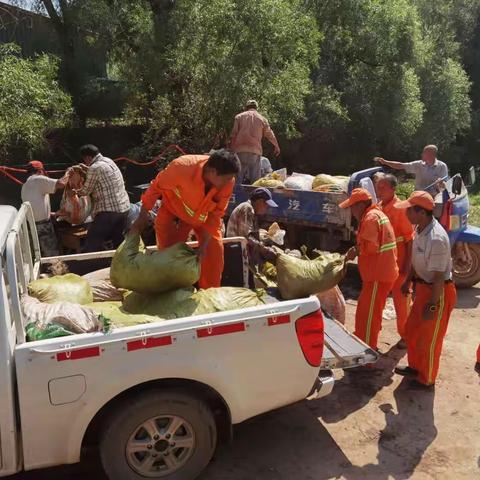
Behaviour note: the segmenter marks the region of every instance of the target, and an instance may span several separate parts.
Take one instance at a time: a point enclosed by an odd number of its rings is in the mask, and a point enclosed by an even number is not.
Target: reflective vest
[[[361,277],[364,282],[393,282],[397,279],[398,275],[396,239],[393,228],[387,216],[381,211],[376,204],[366,210],[360,222],[359,230],[357,236],[357,242],[359,250],[358,264]]]
[[[399,268],[404,265],[406,252],[405,248],[405,244],[413,240],[414,230],[413,226],[408,219],[406,215],[406,210],[395,208],[395,204],[400,201],[395,195],[390,202],[385,205],[382,201],[379,205],[381,209],[389,219],[395,233],[397,248],[397,263]]]

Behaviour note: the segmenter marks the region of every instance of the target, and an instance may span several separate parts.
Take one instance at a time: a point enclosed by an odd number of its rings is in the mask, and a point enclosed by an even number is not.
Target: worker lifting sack
[[[200,276],[200,267],[195,251],[182,242],[160,251],[147,251],[138,234],[128,234],[125,240],[118,248],[112,260],[110,272],[111,283],[116,287],[143,293],[160,293],[181,288],[190,287],[198,281]]]

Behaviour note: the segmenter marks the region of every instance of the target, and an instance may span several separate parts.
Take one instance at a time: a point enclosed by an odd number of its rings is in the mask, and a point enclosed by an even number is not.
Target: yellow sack
[[[83,305],[93,301],[93,296],[91,288],[87,280],[75,274],[69,273],[70,274],[56,276],[35,280],[28,285],[28,291],[29,295],[45,303],[53,303],[63,301]]]

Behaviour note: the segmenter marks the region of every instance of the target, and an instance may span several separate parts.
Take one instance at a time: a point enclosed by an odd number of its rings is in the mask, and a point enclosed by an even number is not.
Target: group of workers
[[[374,187],[379,203],[374,203],[370,191],[360,188],[354,189],[349,199],[340,204],[340,208],[349,208],[358,223],[357,244],[347,252],[346,261],[358,258],[358,266],[362,282],[362,288],[358,302],[355,319],[355,334],[376,350],[382,323],[383,312],[388,295],[392,294],[397,318],[397,329],[401,339],[398,346],[408,350],[408,365],[397,367],[395,373],[412,377],[411,388],[428,389],[433,387],[438,373],[441,351],[450,316],[456,302],[456,291],[452,279],[452,259],[448,234],[433,214],[435,206],[434,197],[424,189],[428,186],[433,194],[437,193],[448,174],[447,166],[436,158],[437,148],[429,144],[424,150],[422,161],[408,163],[392,162],[379,158],[374,159],[381,164],[415,173],[417,190],[406,201],[400,201],[395,194],[397,179],[394,175],[379,174],[374,177]]]
[[[358,258],[358,266],[363,283],[355,318],[355,334],[376,350],[387,296],[392,294],[397,317],[400,348],[407,348],[409,365],[395,368],[396,373],[412,377],[412,388],[432,388],[437,377],[442,344],[457,296],[452,280],[452,261],[448,235],[433,214],[435,204],[432,196],[438,192],[448,174],[447,166],[437,159],[437,147],[428,144],[423,151],[422,160],[403,164],[376,157],[376,163],[415,174],[416,190],[407,201],[400,201],[395,194],[397,180],[395,176],[381,173],[373,178],[374,192],[364,188],[354,189],[349,199],[341,204],[340,208],[349,208],[358,222],[357,245],[347,252],[346,262]],[[156,177],[142,196],[142,208],[129,231],[141,234],[151,221],[150,212],[162,199],[156,215],[155,228],[157,248],[162,249],[187,240],[193,231],[199,243],[198,254],[201,264],[200,288],[220,287],[224,263],[222,237],[223,220],[236,180],[253,182],[262,175],[262,139],[266,138],[273,144],[275,156],[280,154],[278,143],[266,119],[257,112],[257,101],[250,100],[246,105],[244,112],[236,116],[228,149],[216,150],[207,155],[184,155],[172,161]],[[48,179],[40,162],[29,162],[30,177],[22,188],[22,199],[32,204],[41,244],[51,255],[48,243],[54,236],[50,221],[50,206],[48,195],[70,184],[75,195],[91,197],[93,222],[88,231],[85,251],[101,250],[105,241],[111,241],[114,249],[120,244],[125,230],[130,203],[120,170],[112,160],[101,155],[97,147],[88,144],[81,149],[83,179],[78,171],[70,169],[60,180]],[[268,188],[257,188],[251,195],[250,200],[236,207],[227,226],[227,235],[248,237],[258,229],[257,217],[276,205]]]

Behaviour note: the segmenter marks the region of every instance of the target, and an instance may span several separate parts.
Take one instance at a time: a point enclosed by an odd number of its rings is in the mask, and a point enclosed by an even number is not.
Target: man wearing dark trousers
[[[88,168],[84,186],[78,191],[78,195],[90,195],[93,203],[92,215],[94,220],[88,231],[84,251],[89,252],[104,250],[104,243],[110,241],[116,249],[122,242],[130,205],[129,197],[126,191],[122,174],[116,164],[109,158],[102,156],[97,147],[93,145],[84,145],[80,150],[82,161]]]

